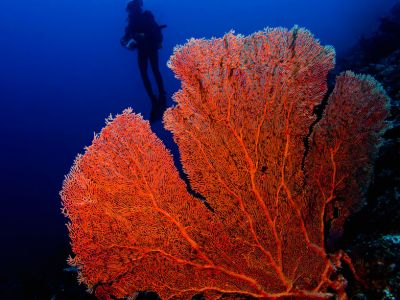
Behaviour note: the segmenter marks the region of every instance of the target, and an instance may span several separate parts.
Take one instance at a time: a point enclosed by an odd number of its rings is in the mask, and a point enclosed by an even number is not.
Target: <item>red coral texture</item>
[[[335,66],[333,48],[321,46],[308,31],[294,27],[291,31],[281,28],[265,30],[246,37],[229,33],[222,38],[207,40],[192,39],[185,45],[176,49],[168,64],[182,82],[182,89],[173,96],[177,104],[166,112],[164,121],[179,147],[183,167],[194,190],[206,198],[213,211],[189,193],[174,164],[172,156],[141,116],[128,109],[107,124],[83,155],[78,156],[64,183],[61,194],[74,254],[69,262],[79,269],[79,279],[100,299],[134,297],[136,291],[155,291],[164,299],[190,299],[193,295],[202,294],[208,299],[242,299],[246,297],[262,299],[294,298],[325,299],[336,293],[345,299],[345,279],[339,274],[341,254],[328,254],[326,250],[326,235],[340,231],[345,218],[360,205],[365,194],[387,113],[387,98],[378,83],[368,76],[361,76],[348,72],[339,76],[321,120],[315,125],[314,107],[321,103],[327,92],[327,73]]]

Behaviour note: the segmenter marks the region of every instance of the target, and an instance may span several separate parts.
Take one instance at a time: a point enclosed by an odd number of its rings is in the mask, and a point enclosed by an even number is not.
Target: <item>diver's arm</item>
[[[133,29],[132,19],[128,18],[128,23],[126,27],[125,28],[124,36],[121,38],[120,42],[123,47],[128,47],[132,40],[135,39],[135,34],[136,34]]]

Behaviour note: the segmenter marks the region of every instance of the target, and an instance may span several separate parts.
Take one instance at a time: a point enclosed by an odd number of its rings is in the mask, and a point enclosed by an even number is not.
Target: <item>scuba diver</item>
[[[126,10],[128,14],[128,23],[125,29],[125,33],[121,40],[121,45],[131,50],[138,50],[138,64],[142,80],[144,84],[146,91],[152,102],[152,108],[150,117],[150,121],[154,121],[161,118],[166,106],[166,94],[158,64],[159,64],[158,51],[162,46],[162,40],[163,38],[161,30],[167,26],[165,25],[158,25],[152,13],[147,10],[143,11],[143,0],[133,0],[128,3]],[[158,87],[158,97],[154,94],[147,71],[148,63],[149,61]]]

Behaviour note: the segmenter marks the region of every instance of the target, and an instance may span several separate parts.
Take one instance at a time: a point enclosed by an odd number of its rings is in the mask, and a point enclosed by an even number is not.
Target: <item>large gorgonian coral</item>
[[[164,299],[187,299],[202,292],[207,299],[252,297],[266,299],[291,297],[295,298],[326,299],[336,293],[344,298],[345,279],[339,275],[341,253],[328,255],[325,248],[326,233],[340,229],[347,215],[361,202],[368,184],[380,134],[385,127],[387,96],[372,78],[347,72],[339,76],[322,118],[308,135],[315,120],[313,108],[321,102],[327,91],[326,75],[334,67],[334,50],[319,44],[307,30],[294,28],[290,31],[278,27],[244,37],[230,33],[219,39],[205,40],[191,40],[184,46],[176,49],[169,65],[182,82],[182,89],[174,95],[177,106],[168,110],[164,118],[166,127],[171,130],[179,147],[183,166],[193,189],[204,196],[213,209],[209,210],[202,202],[189,194],[173,163],[171,154],[151,130],[148,122],[128,110],[109,122],[82,156],[78,156],[71,171],[65,180],[61,194],[75,257],[69,262],[79,268],[79,280],[87,285],[100,299],[133,296],[136,291],[154,290]]]

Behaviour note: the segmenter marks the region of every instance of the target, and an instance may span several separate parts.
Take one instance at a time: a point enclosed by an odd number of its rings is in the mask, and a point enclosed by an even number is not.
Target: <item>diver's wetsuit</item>
[[[161,47],[162,39],[161,28],[155,21],[154,17],[150,11],[144,11],[138,10],[129,13],[128,24],[125,30],[125,34],[122,40],[126,43],[130,40],[134,40],[133,47],[128,44],[130,48],[134,48],[138,50],[138,63],[141,76],[146,90],[152,102],[153,106],[152,115],[155,108],[164,109],[166,100],[165,91],[161,75],[158,64],[159,61],[158,56],[158,51]],[[151,84],[148,76],[147,69],[149,60],[158,88],[159,95],[158,99],[153,92]]]

